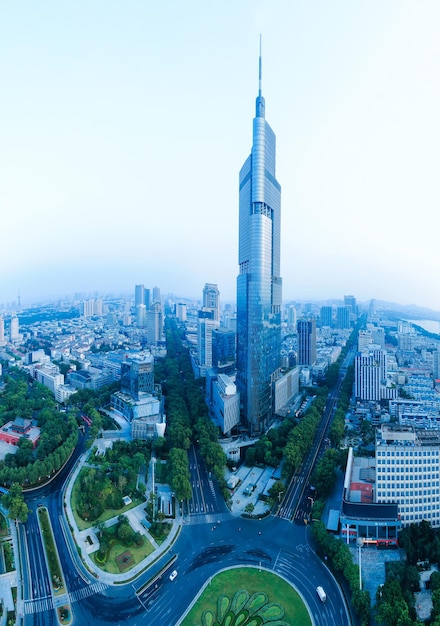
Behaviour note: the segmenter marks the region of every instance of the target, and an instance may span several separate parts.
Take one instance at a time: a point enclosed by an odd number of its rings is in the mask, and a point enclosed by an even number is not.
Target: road
[[[45,505],[49,512],[58,549],[75,622],[84,626],[103,626],[107,624],[134,626],[157,623],[166,626],[176,626],[184,611],[207,581],[220,570],[238,565],[245,565],[268,569],[282,576],[295,585],[310,608],[316,626],[348,626],[350,622],[343,597],[337,584],[310,546],[307,527],[293,523],[282,517],[270,517],[259,521],[232,517],[195,448],[189,452],[193,495],[186,507],[182,530],[171,551],[164,555],[136,580],[123,585],[108,586],[91,575],[83,566],[65,522],[63,508],[63,489],[69,473],[83,449],[82,441],[68,465],[52,483],[26,496],[28,504],[33,511],[25,525],[19,525],[25,603],[24,626],[50,626],[57,623],[42,546],[38,531],[35,511],[39,503]],[[324,586],[329,600],[324,604],[319,601],[315,591],[318,584]],[[169,581],[169,574],[175,568],[179,574],[173,582]],[[172,557],[176,560],[169,565]]]

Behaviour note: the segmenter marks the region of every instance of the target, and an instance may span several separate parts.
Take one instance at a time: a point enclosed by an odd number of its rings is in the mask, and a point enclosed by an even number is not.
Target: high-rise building
[[[234,331],[221,327],[212,331],[212,366],[217,373],[224,373],[228,374],[233,372],[235,368],[235,364],[236,336]]]
[[[19,324],[19,319],[17,315],[14,315],[11,317],[10,324],[9,334],[10,338],[10,342],[13,343],[19,340],[20,339]]]
[[[142,304],[145,304],[145,289],[143,284],[137,284],[139,285],[135,285],[135,307],[136,307]]]
[[[4,320],[3,316],[0,315],[0,346],[2,346],[6,343],[5,340],[4,324]]]
[[[206,283],[203,290],[203,303],[202,305],[204,309],[208,309],[213,311],[214,315],[214,320],[220,320],[220,306],[219,291],[217,285],[215,284]]]
[[[312,318],[304,319],[299,320],[297,324],[298,342],[298,364],[310,366],[316,362],[316,320],[313,316]]]
[[[154,302],[151,307],[146,313],[146,321],[147,333],[148,341],[150,345],[156,345],[161,340],[163,329],[163,313],[162,306],[160,302]]]
[[[261,433],[271,421],[273,405],[273,383],[279,376],[281,357],[281,321],[282,281],[280,275],[280,232],[281,188],[276,178],[276,136],[265,119],[265,103],[261,88],[261,50],[259,64],[259,89],[256,101],[256,113],[253,122],[253,142],[250,155],[242,166],[239,177],[239,274],[237,278],[237,376],[236,381],[242,401],[243,416],[253,434]]]
[[[322,306],[320,310],[320,326],[323,327],[331,327],[333,322],[333,307],[331,306]]]
[[[338,306],[336,313],[336,322],[337,328],[342,329],[348,329],[351,327],[350,316],[350,307],[343,305],[345,306]]]
[[[136,399],[140,399],[140,394],[144,393],[148,393],[152,394],[154,390],[154,360],[152,356],[148,354],[134,355],[127,359],[121,363],[121,391],[129,394]]]
[[[344,295],[344,305],[348,307],[350,311],[350,314],[354,316],[355,317],[357,317],[357,309],[356,298],[352,295]]]
[[[372,348],[369,352],[359,352],[355,358],[355,395],[358,400],[379,401],[383,396],[382,388],[385,384],[386,380],[387,366],[387,358],[386,351]]]
[[[160,288],[156,286],[153,288],[152,297],[152,302],[149,304],[155,304],[153,303],[161,302],[161,295]]]
[[[212,366],[212,331],[219,327],[219,321],[214,319],[214,314],[212,310],[208,309],[202,309],[198,311],[197,328],[197,336],[198,358],[200,367],[204,368]]]
[[[187,305],[186,303],[178,302],[176,305],[176,316],[179,321],[183,323],[186,322],[187,318]]]

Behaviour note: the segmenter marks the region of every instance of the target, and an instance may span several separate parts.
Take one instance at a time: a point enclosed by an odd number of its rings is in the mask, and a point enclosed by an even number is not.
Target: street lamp
[[[362,572],[361,555],[361,551],[363,544],[364,546],[364,541],[362,537],[358,537],[356,541],[356,545],[358,546],[359,560],[359,588],[361,591],[362,587]]]

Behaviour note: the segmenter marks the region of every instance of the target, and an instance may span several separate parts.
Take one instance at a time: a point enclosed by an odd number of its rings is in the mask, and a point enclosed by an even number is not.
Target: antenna
[[[262,92],[262,36],[260,33],[260,43],[259,62],[259,95],[261,98]]]

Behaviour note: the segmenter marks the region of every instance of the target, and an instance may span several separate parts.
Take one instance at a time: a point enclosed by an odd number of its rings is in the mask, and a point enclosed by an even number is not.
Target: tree
[[[29,510],[24,500],[22,493],[22,488],[20,484],[14,482],[9,492],[3,495],[1,499],[3,506],[9,510],[9,517],[17,521],[24,523],[27,521]]]

